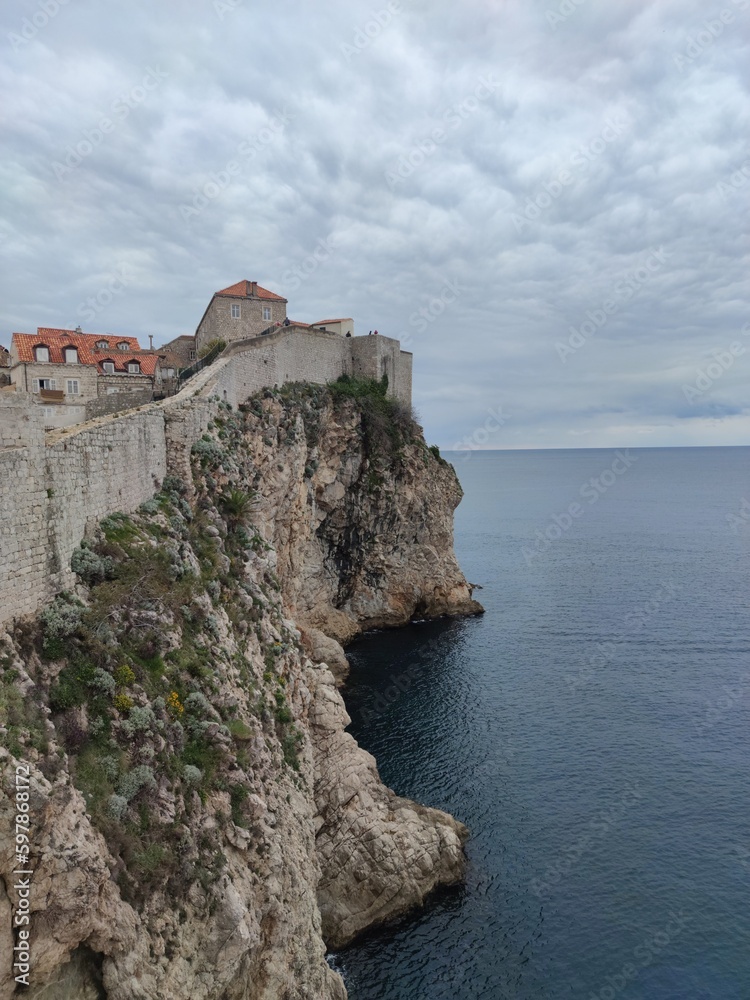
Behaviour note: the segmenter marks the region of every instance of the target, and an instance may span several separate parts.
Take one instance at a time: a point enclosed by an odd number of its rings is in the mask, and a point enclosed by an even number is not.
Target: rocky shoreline
[[[4,793],[0,817],[0,1000],[15,995],[12,922],[14,851],[13,777],[19,760],[31,766],[29,802],[33,872],[31,908],[31,997],[122,1000],[280,1000],[346,997],[343,983],[324,960],[326,947],[341,948],[361,933],[418,906],[435,887],[462,879],[467,828],[447,814],[400,798],[381,783],[375,760],[345,731],[349,721],[339,689],[348,669],[342,645],[364,629],[396,626],[417,618],[481,613],[453,555],[452,520],[461,492],[453,469],[429,448],[408,414],[369,398],[340,398],[323,387],[295,386],[264,392],[236,412],[225,406],[193,450],[191,480],[169,479],[135,515],[105,518],[73,558],[80,585],[32,620],[0,635],[0,766]]]

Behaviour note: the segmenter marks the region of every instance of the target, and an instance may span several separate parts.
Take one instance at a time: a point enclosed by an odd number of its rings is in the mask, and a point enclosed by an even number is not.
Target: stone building
[[[159,378],[158,355],[153,351],[142,351],[137,338],[115,335],[85,334],[79,329],[74,331],[39,327],[36,334],[13,333],[10,352],[11,382],[19,391],[29,394],[34,402],[44,408],[44,425],[49,428],[66,427],[91,418],[148,402],[153,398],[155,384]]]
[[[196,339],[194,335],[181,335],[158,348],[159,355],[164,359],[163,367],[170,367],[176,370],[173,374],[178,374],[180,370],[189,367],[196,359]]]
[[[0,345],[0,388],[10,384],[10,353],[4,346]]]
[[[323,331],[335,333],[341,336],[350,337],[354,337],[354,322],[352,318],[339,318],[333,319],[322,320],[312,324],[312,326]]]
[[[196,348],[199,356],[210,342],[220,340],[228,343],[257,336],[266,330],[283,323],[287,316],[287,299],[251,281],[243,280],[214,294],[200,321],[196,333]]]

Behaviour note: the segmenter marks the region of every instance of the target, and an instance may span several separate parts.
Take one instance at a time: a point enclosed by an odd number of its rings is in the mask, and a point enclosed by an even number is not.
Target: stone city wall
[[[76,583],[69,565],[72,553],[93,525],[111,512],[131,512],[157,492],[166,474],[173,474],[190,483],[190,452],[223,401],[236,406],[260,389],[295,381],[325,383],[347,373],[377,377],[387,372],[392,393],[410,404],[411,356],[400,351],[398,342],[387,338],[346,338],[318,331],[280,331],[263,338],[231,345],[220,359],[191,379],[176,396],[45,434],[43,408],[31,402],[27,394],[5,390],[0,395],[0,577],[0,623],[36,612],[58,593]]]

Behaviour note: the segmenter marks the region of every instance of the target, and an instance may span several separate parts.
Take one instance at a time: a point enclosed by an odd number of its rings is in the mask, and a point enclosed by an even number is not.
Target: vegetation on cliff
[[[323,663],[344,652],[330,637],[350,634],[385,608],[384,623],[395,624],[412,614],[471,609],[468,589],[451,553],[450,519],[460,490],[453,474],[425,444],[413,414],[386,396],[386,383],[344,378],[331,386],[289,385],[257,394],[238,411],[217,401],[207,431],[193,446],[190,482],[167,476],[157,494],[134,512],[107,516],[73,554],[71,565],[80,583],[0,643],[0,775],[14,758],[31,762],[35,776],[34,817],[42,841],[40,869],[49,883],[48,973],[84,943],[98,953],[129,999],[130,952],[150,995],[236,998],[270,966],[281,984],[258,996],[280,998],[290,983],[326,1000],[342,1000],[344,987],[324,962],[320,927],[338,945],[372,924],[406,911],[438,884],[461,877],[463,830],[452,818],[401,800],[381,784],[373,762],[345,732],[346,710]],[[348,782],[364,790],[361,803],[341,794]],[[87,887],[78,902],[70,883]],[[351,600],[363,602],[361,609],[341,610]],[[207,953],[205,936],[220,938]],[[76,854],[62,850],[74,839]]]

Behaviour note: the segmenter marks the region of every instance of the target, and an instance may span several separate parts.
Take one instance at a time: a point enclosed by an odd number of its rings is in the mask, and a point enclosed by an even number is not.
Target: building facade
[[[34,402],[44,408],[44,425],[48,428],[63,427],[151,401],[159,375],[157,352],[141,350],[137,338],[110,335],[86,334],[78,329],[74,331],[39,327],[36,334],[13,333],[10,354],[10,378],[17,390],[29,394]]]
[[[341,336],[350,337],[354,337],[354,322],[352,318],[339,318],[337,319],[329,319],[316,322],[312,326],[323,331],[335,333]]]
[[[223,341],[227,344],[257,336],[267,329],[282,324],[287,318],[287,299],[251,281],[244,280],[215,293],[203,315],[196,332],[196,349],[199,357],[213,341]]]

